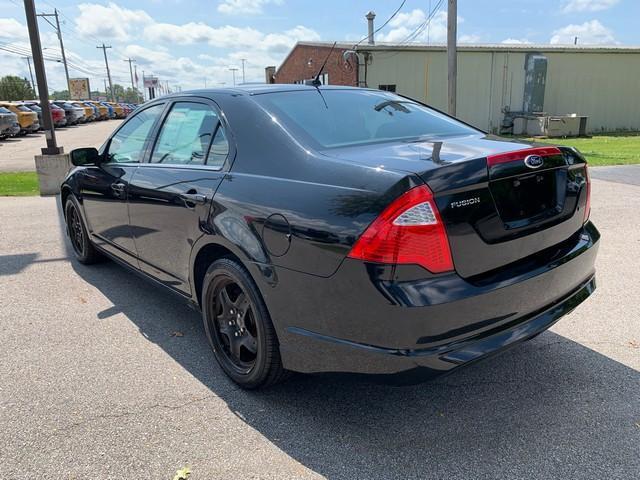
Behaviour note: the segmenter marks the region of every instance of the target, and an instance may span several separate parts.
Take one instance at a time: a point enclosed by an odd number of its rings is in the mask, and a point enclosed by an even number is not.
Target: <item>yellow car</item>
[[[98,108],[99,116],[96,120],[105,120],[109,119],[109,114],[108,107],[105,106],[97,102],[91,101],[86,101],[85,104],[89,104]]]
[[[0,107],[4,107],[17,115],[20,128],[20,135],[25,135],[28,133],[36,132],[40,127],[37,113],[25,106],[25,105],[7,102],[0,102]]]
[[[95,120],[94,109],[91,107],[86,105],[81,102],[70,102],[75,106],[81,108],[84,110],[84,120],[82,121],[86,122]]]
[[[126,117],[125,112],[123,107],[117,103],[111,102],[107,102],[114,110],[116,119],[117,118],[124,118]]]

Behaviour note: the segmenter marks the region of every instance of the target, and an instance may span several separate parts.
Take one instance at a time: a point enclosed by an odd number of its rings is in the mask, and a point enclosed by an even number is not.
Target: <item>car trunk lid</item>
[[[584,223],[584,211],[587,206],[587,176],[585,159],[575,150],[567,147],[536,146],[525,143],[508,141],[494,137],[473,135],[439,140],[373,145],[362,148],[346,148],[333,150],[330,155],[375,167],[406,171],[420,177],[432,191],[447,232],[455,269],[463,277],[474,281],[485,275],[493,275],[500,269],[566,241],[578,232]]]

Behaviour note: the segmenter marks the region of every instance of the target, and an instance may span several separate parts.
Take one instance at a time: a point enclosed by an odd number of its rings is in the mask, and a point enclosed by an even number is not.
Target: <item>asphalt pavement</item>
[[[35,171],[34,156],[41,154],[41,148],[46,146],[44,131],[22,137],[17,137],[0,140],[0,172]],[[87,124],[64,127],[56,130],[56,138],[59,145],[64,147],[65,152],[70,152],[73,148],[86,147],[100,147],[111,132],[121,124],[123,120],[110,120],[106,121],[98,121]]]
[[[640,476],[640,231],[638,211],[640,187],[594,179],[592,218],[603,234],[598,261],[598,290],[588,301],[538,338],[439,380],[411,387],[393,387],[329,376],[296,376],[285,384],[263,392],[244,392],[228,381],[216,364],[207,344],[199,315],[179,300],[111,262],[88,267],[71,260],[55,198],[0,198],[0,469],[5,479],[170,479],[182,466],[191,468],[191,479],[282,479],[315,478],[344,479],[634,479]]]

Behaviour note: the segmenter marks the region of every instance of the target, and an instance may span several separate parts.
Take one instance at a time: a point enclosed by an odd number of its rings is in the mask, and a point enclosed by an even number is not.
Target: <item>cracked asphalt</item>
[[[213,361],[198,314],[177,299],[110,262],[87,268],[70,259],[54,198],[0,198],[0,476],[4,479],[170,479],[179,468],[189,466],[192,480],[329,478],[334,479],[476,479],[631,479],[640,477],[640,237],[638,210],[640,187],[627,183],[593,180],[592,218],[603,233],[598,262],[598,290],[591,299],[536,339],[435,382],[411,387],[390,387],[330,376],[296,376],[285,384],[264,392],[243,392],[230,383]]]

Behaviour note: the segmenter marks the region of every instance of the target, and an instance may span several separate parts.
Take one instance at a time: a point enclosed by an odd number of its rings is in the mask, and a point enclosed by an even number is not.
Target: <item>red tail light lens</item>
[[[586,187],[587,198],[585,206],[583,223],[585,223],[589,220],[591,205],[590,199],[591,193],[591,185],[588,167],[586,163],[585,165]]]
[[[391,203],[366,230],[356,242],[348,256],[352,258],[371,262],[393,264],[419,264],[434,274],[453,270],[453,262],[446,232],[430,190],[427,186],[423,185],[409,190]]]

